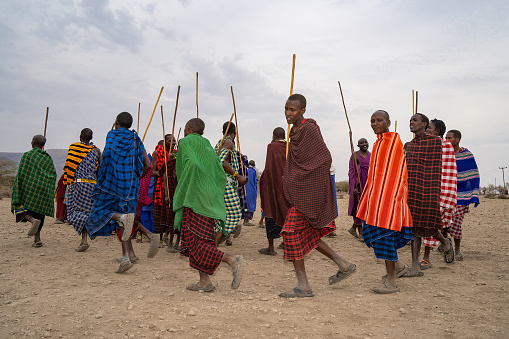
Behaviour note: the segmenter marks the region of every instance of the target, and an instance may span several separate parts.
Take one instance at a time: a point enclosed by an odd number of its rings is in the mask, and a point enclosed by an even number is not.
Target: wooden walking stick
[[[246,176],[244,174],[244,169],[242,161],[242,155],[240,147],[239,134],[238,124],[237,119],[236,108],[233,90],[233,88],[231,85],[231,91],[233,103],[234,112],[236,128],[237,149],[238,153],[239,151],[240,161],[241,162],[240,164],[241,168],[242,176]]]
[[[197,119],[198,117],[198,72],[196,72],[196,107]]]
[[[173,149],[173,146],[174,132],[176,116],[177,112],[179,98],[180,86],[179,84],[178,88],[176,100],[176,102],[174,114],[172,128],[172,138],[170,146],[170,153]]]
[[[297,55],[293,54],[292,73],[291,78],[290,97],[293,93],[294,78],[295,68],[296,56]],[[288,122],[287,131],[287,135],[286,154],[286,159],[288,155],[288,154],[290,138],[290,125]]]
[[[139,133],[139,127],[140,113],[140,109],[141,103],[139,103],[138,108],[138,112],[137,123],[137,127],[136,132]]]
[[[397,126],[397,119],[395,122],[395,131],[394,131],[396,134]]]
[[[166,138],[164,120],[163,111],[163,107],[161,104],[161,117],[162,121],[163,139],[164,161],[165,169],[165,181],[166,191],[168,199],[170,198],[169,194],[168,175],[167,161],[166,144]]]
[[[164,88],[164,86],[162,86],[158,98],[154,107],[154,109],[148,124],[142,139],[142,143],[144,140],[151,123],[153,117],[155,112],[160,98],[163,90]]]
[[[355,169],[356,174],[357,174],[359,189],[359,193],[361,193],[361,184],[360,175],[358,171],[358,163],[353,144],[352,133],[352,131],[348,116],[343,94],[342,91],[341,84],[340,86],[340,81],[338,81],[339,88],[345,113],[346,118],[349,130],[349,136],[351,149],[352,157],[354,161]]]
[[[176,146],[178,149],[178,146],[180,138],[181,127],[180,126],[178,133],[176,142]]]
[[[217,152],[217,155],[219,155],[221,151],[224,141],[225,138],[227,134],[233,118],[234,117],[234,113],[233,112],[230,118],[229,122],[222,138],[220,144],[219,148]]]
[[[412,90],[412,115],[416,114],[415,113],[415,92],[416,91]]]
[[[44,137],[45,138],[46,138],[47,124],[49,112],[49,107],[47,107],[45,118],[44,131],[43,135]],[[42,150],[44,150],[44,146],[43,145]]]

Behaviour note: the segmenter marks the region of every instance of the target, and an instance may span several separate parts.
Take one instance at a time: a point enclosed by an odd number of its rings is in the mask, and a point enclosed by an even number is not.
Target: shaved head
[[[35,135],[32,140],[32,147],[41,148],[41,150],[44,146],[46,142],[46,138],[42,135]]]

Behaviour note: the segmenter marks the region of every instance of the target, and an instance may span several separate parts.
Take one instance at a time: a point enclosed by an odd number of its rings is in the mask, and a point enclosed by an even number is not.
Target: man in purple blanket
[[[371,153],[368,151],[369,145],[367,139],[361,137],[358,142],[359,151],[354,153],[356,159],[356,163],[352,155],[349,162],[349,197],[348,215],[353,216],[353,226],[347,231],[356,238],[359,238],[362,242],[362,225],[363,221],[356,217],[359,200],[366,183],[368,174]]]

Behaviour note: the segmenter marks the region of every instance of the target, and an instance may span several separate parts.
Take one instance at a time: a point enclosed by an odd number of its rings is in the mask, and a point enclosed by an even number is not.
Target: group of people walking
[[[63,176],[64,193],[57,191],[57,198],[66,197],[66,218],[82,238],[76,251],[83,252],[89,248],[88,238],[116,234],[121,243],[122,251],[117,272],[124,273],[138,260],[130,240],[139,232],[150,241],[147,257],[154,257],[163,243],[168,252],[178,252],[188,257],[190,266],[199,272],[199,282],[187,285],[188,290],[210,292],[216,289],[209,278],[223,261],[232,268],[231,288],[239,288],[243,274],[243,256],[223,252],[217,248],[224,240],[228,244],[239,235],[243,226],[251,225],[256,202],[257,177],[254,162],[242,167],[247,160],[235,148],[236,129],[234,123],[223,124],[223,137],[214,147],[202,136],[206,125],[200,118],[193,118],[186,123],[183,137],[179,142],[170,134],[160,141],[152,155],[148,154],[136,131],[131,130],[132,116],[125,111],[116,116],[114,128],[108,133],[103,153],[92,144],[92,130],[82,129],[79,142],[70,145]],[[353,216],[353,225],[348,231],[374,250],[376,257],[385,260],[387,274],[382,279],[382,284],[372,289],[379,293],[399,292],[395,279],[401,276],[422,276],[422,269],[431,267],[428,249],[420,262],[419,257],[422,240],[427,247],[439,244],[447,263],[462,259],[460,249],[461,223],[470,203],[478,204],[479,176],[472,153],[458,145],[462,135],[456,130],[449,131],[444,140],[445,125],[439,120],[428,121],[427,117],[419,113],[410,118],[410,128],[416,137],[404,146],[396,132],[389,132],[390,118],[386,111],[377,111],[371,115],[371,126],[378,138],[370,154],[367,139],[359,139],[359,150],[350,159],[350,199],[348,214]],[[335,219],[338,215],[334,184],[330,173],[332,158],[315,120],[303,117],[306,110],[306,98],[295,93],[286,100],[285,117],[291,128],[289,141],[285,141],[285,130],[280,127],[274,128],[272,141],[267,147],[265,168],[260,179],[260,194],[268,247],[259,250],[260,254],[275,255],[274,239],[283,237],[284,259],[292,261],[296,272],[297,286],[279,295],[286,298],[314,296],[306,274],[304,257],[315,248],[337,265],[337,271],[327,279],[330,285],[338,283],[356,273],[356,265],[334,251],[322,238],[336,231]],[[32,139],[32,150],[23,155],[13,187],[11,208],[18,221],[28,221],[31,225],[28,235],[34,236],[34,247],[43,246],[39,235],[46,216],[53,216],[56,173],[50,156],[43,150],[46,139],[39,134]],[[412,267],[398,262],[397,250],[412,241]],[[454,238],[455,248],[447,235],[447,231]]]

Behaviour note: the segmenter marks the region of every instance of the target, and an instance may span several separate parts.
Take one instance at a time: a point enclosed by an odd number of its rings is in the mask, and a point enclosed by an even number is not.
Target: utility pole
[[[506,189],[505,182],[504,169],[508,168],[506,167],[499,167],[500,170],[501,168],[503,175],[503,190],[505,191]]]

